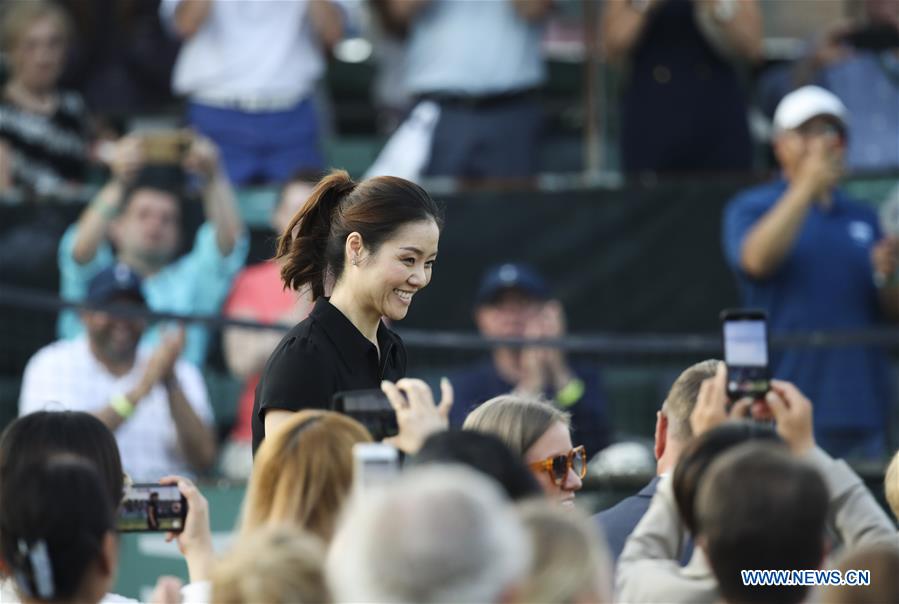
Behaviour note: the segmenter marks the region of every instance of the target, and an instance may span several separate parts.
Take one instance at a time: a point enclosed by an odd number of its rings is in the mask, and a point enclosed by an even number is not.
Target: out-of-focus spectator
[[[87,113],[81,98],[77,93],[59,90],[59,82],[71,33],[70,22],[65,12],[51,1],[37,0],[26,2],[8,2],[3,8],[0,36],[9,71],[0,102],[0,192],[16,185],[39,195],[62,191],[67,184],[78,183],[85,179],[88,160],[88,132]]]
[[[542,112],[535,92],[546,78],[541,52],[541,22],[551,7],[551,0],[502,0],[487,2],[460,2],[453,0],[389,0],[389,11],[396,21],[408,26],[405,85],[406,91],[415,98],[435,100],[440,106],[440,118],[434,130],[429,159],[424,169],[425,176],[452,176],[464,178],[521,178],[537,174]]]
[[[517,597],[520,602],[562,603],[589,602],[612,602],[612,572],[609,553],[601,533],[580,510],[561,510],[542,501],[531,501],[522,505],[519,510],[526,528],[530,531],[533,543],[534,560],[532,568]]]
[[[896,520],[899,521],[899,451],[893,457],[885,473],[884,488],[887,501]]]
[[[622,169],[627,173],[642,172],[676,173],[749,170],[752,165],[752,146],[748,127],[747,94],[740,82],[738,66],[754,63],[761,58],[762,21],[756,0],[611,0],[606,2],[602,18],[600,41],[608,61],[626,65],[625,82],[620,101]]]
[[[830,585],[822,589],[818,601],[824,604],[876,604],[899,601],[899,548],[895,545],[877,544],[860,548],[846,554],[836,568],[846,577],[848,571],[865,570],[870,572],[870,585]]]
[[[340,7],[330,0],[283,2],[258,2],[250,0],[162,0],[160,11],[162,17],[184,42],[175,67],[172,85],[175,93],[189,98],[188,122],[219,145],[229,177],[237,185],[259,182],[283,182],[299,168],[322,168],[323,161],[319,148],[319,120],[312,95],[325,66],[323,51],[337,43],[343,35],[344,17]]]
[[[109,501],[104,483],[96,468],[86,459],[68,456],[60,456],[23,468],[6,479],[0,492],[0,549],[5,570],[15,577],[17,590],[23,602],[81,602],[95,604],[102,600],[113,583],[117,567],[118,551],[115,529],[115,508]]]
[[[657,461],[656,476],[638,493],[621,501],[617,505],[594,516],[594,520],[602,527],[614,559],[619,557],[627,539],[647,510],[655,493],[661,476],[671,473],[676,465],[684,448],[694,438],[690,423],[690,416],[695,406],[702,382],[709,378],[714,377],[719,360],[707,360],[693,365],[680,374],[673,384],[657,415],[654,437],[655,441],[654,450]]]
[[[540,495],[542,491],[533,475],[523,463],[521,457],[516,455],[498,438],[490,434],[466,430],[441,431],[428,438],[418,452],[412,457],[407,458],[407,462],[416,465],[439,464],[464,464],[487,475],[502,486],[511,500],[516,501]]]
[[[238,275],[222,311],[226,317],[289,327],[298,323],[308,316],[313,306],[310,292],[299,293],[285,288],[280,275],[280,266],[275,260],[269,260],[245,268]],[[223,347],[226,362],[231,373],[245,382],[238,404],[237,420],[231,435],[232,453],[251,459],[252,415],[255,392],[264,365],[283,336],[283,330],[266,330],[231,327],[224,332]],[[294,215],[308,199],[318,179],[314,174],[298,173],[285,184],[271,219],[272,226],[277,234],[284,233]]]
[[[168,334],[155,350],[137,349],[145,324],[145,320],[117,316],[101,309],[81,312],[87,335],[73,340],[58,341],[38,351],[25,368],[19,403],[20,416],[39,410],[70,409],[92,412],[115,433],[126,472],[135,480],[154,481],[167,474],[191,474],[207,470],[215,460],[216,444],[211,426],[213,418],[204,381],[196,367],[178,358],[184,343],[183,330]],[[92,304],[103,305],[113,303],[123,305],[132,312],[146,308],[139,277],[125,265],[119,264],[100,272],[90,283],[87,300]]]
[[[572,429],[576,439],[585,447],[589,458],[610,443],[610,430],[598,367],[570,362],[562,350],[537,346],[520,348],[501,346],[494,349],[491,357],[451,377],[455,393],[455,401],[451,415],[451,425],[460,426],[469,412],[488,399],[513,391],[517,394],[543,397],[570,414]],[[548,285],[534,269],[525,264],[505,264],[487,269],[476,296],[474,316],[479,332],[487,338],[521,338],[548,339],[564,337],[566,330],[564,311],[559,301],[552,298]]]
[[[189,314],[216,314],[226,296],[232,279],[242,266],[248,250],[248,237],[230,185],[220,166],[218,150],[208,139],[176,133],[162,133],[157,135],[128,136],[118,142],[111,164],[114,175],[60,240],[58,255],[62,296],[69,301],[81,301],[92,277],[118,260],[128,265],[142,276],[144,291],[149,307],[155,311]],[[206,222],[198,229],[190,252],[176,258],[182,234],[182,188],[162,174],[176,171],[149,164],[158,155],[180,164],[188,173],[197,175],[203,182],[202,198]],[[200,367],[204,363],[209,335],[207,329],[199,325],[189,325],[184,357]],[[61,337],[70,338],[80,334],[82,327],[75,312],[67,311],[60,315],[59,332]],[[159,330],[149,329],[148,344],[158,340]]]
[[[805,57],[794,63],[772,69],[762,76],[759,86],[762,104],[772,111],[783,97],[795,88],[811,84],[818,85],[833,92],[849,108],[845,119],[851,134],[847,141],[846,164],[852,170],[881,170],[899,167],[899,49],[899,0],[862,0],[863,14],[860,21],[837,24],[810,45]]]
[[[822,567],[826,553],[825,530],[828,511],[828,489],[819,472],[811,465],[790,455],[788,451],[771,447],[761,443],[746,443],[724,454],[712,463],[698,489],[695,512],[698,525],[698,541],[705,553],[717,581],[722,599],[730,604],[779,602],[785,604],[797,604],[805,600],[810,588],[806,585],[751,585],[742,579],[740,571],[749,569],[808,570]],[[759,526],[760,519],[764,519],[764,528]]]
[[[513,395],[503,395],[490,400],[479,407],[466,418],[463,429],[495,435],[528,465],[547,497],[565,505],[573,505],[576,491],[581,490],[583,478],[586,474],[586,453],[583,446],[573,447],[570,430],[570,416],[547,402]]]
[[[178,43],[163,29],[158,10],[159,0],[94,0],[90,2],[79,0],[56,0],[68,9],[74,28],[68,60],[62,79],[63,83],[80,91],[93,114],[113,118],[125,118],[137,113],[156,112],[173,99],[170,91],[172,70],[177,55]]]
[[[241,535],[246,537],[265,525],[289,523],[315,534],[327,542],[331,540],[339,515],[353,485],[353,465],[352,446],[357,443],[372,442],[371,436],[364,426],[351,418],[330,411],[304,410],[294,414],[260,445],[247,492],[244,514],[241,525]]]
[[[327,604],[332,601],[325,582],[323,570],[325,555],[325,548],[319,539],[289,524],[261,528],[237,543],[228,555],[216,563],[212,578],[211,602],[222,604],[255,604],[261,602],[269,604]]]
[[[330,548],[326,562],[326,576],[336,602],[473,602],[497,604],[511,600],[517,588],[528,573],[532,556],[529,536],[515,512],[496,484],[481,474],[460,466],[432,467],[409,470],[387,489],[371,492],[355,498]]]
[[[736,274],[745,306],[767,309],[770,332],[867,329],[882,325],[887,319],[899,321],[899,238],[883,237],[875,211],[855,201],[837,186],[843,174],[847,109],[835,95],[821,88],[808,86],[785,96],[776,111],[774,150],[783,171],[781,179],[739,193],[725,208],[722,236],[726,260]],[[883,457],[890,404],[895,394],[887,354],[881,349],[857,345],[808,349],[791,348],[772,356],[772,374],[793,381],[817,403],[816,436],[822,447],[836,456]]]

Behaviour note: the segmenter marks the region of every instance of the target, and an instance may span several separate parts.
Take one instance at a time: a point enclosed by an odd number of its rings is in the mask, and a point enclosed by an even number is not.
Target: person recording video
[[[315,304],[310,316],[288,331],[267,362],[256,391],[252,424],[254,454],[266,435],[300,409],[328,407],[335,392],[378,388],[384,380],[396,381],[406,374],[406,351],[401,339],[383,324],[382,316],[394,322],[405,318],[415,294],[430,283],[444,217],[443,211],[420,186],[396,177],[377,177],[355,183],[346,172],[337,170],[320,181],[302,209],[294,217],[279,239],[276,259],[282,262],[281,276],[285,286],[295,290],[309,290]],[[443,384],[444,399],[450,386]]]

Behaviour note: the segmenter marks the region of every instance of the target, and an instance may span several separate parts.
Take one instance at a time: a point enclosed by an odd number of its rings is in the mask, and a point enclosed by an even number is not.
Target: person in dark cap
[[[207,470],[215,461],[216,445],[212,424],[213,417],[204,381],[195,365],[178,359],[184,345],[184,331],[180,328],[168,331],[154,349],[138,348],[147,323],[138,313],[146,310],[141,277],[127,265],[119,262],[98,273],[87,285],[87,303],[91,308],[80,312],[86,334],[72,340],[60,340],[41,349],[30,359],[24,374],[19,403],[19,415],[41,410],[77,410],[94,414],[115,434],[126,472],[137,481],[155,481],[168,474],[190,475]]]
[[[572,430],[591,456],[609,444],[610,432],[598,368],[589,365],[570,362],[562,350],[542,347],[519,347],[501,346],[493,349],[490,357],[450,378],[455,390],[455,402],[451,411],[450,420],[452,426],[461,426],[465,418],[473,409],[494,396],[510,392],[544,397],[572,415]],[[565,316],[561,303],[553,298],[548,284],[532,266],[518,263],[508,263],[489,268],[483,277],[475,299],[474,318],[480,333],[487,338],[557,338],[565,335]]]

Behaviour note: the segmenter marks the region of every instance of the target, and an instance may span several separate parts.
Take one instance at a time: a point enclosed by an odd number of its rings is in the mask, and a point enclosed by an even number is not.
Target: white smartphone
[[[392,446],[380,443],[358,443],[353,446],[354,472],[354,484],[357,490],[363,490],[386,485],[393,481],[398,475],[400,470],[398,450]]]

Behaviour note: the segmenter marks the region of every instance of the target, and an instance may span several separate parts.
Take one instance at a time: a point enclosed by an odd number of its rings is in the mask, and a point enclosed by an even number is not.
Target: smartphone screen
[[[725,361],[728,367],[727,390],[729,396],[734,399],[746,397],[763,398],[769,389],[768,348],[766,317],[763,311],[725,311],[722,315],[722,320]]]
[[[163,532],[168,531],[179,532],[183,530],[187,511],[187,503],[176,485],[144,484],[135,484],[127,487],[124,500],[120,508],[117,520],[117,530],[121,532]]]
[[[375,389],[369,390],[359,390],[337,392],[332,399],[332,409],[356,419],[366,427],[376,442],[398,434],[398,428],[395,412],[386,396],[382,391]]]
[[[358,443],[353,445],[354,473],[354,482],[357,488],[365,489],[390,484],[398,475],[400,470],[399,461],[399,453],[394,447],[379,443]]]

